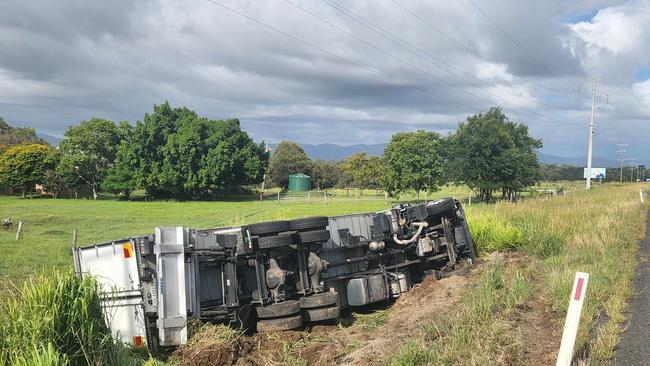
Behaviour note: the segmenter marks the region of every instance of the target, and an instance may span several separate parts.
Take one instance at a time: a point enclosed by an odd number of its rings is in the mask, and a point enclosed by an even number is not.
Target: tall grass
[[[103,316],[96,284],[91,278],[82,280],[70,272],[55,272],[32,278],[0,305],[0,363],[10,365],[127,365],[140,363],[138,359],[132,358],[128,350],[120,343],[114,342]]]
[[[576,270],[591,273],[576,349],[587,350],[589,364],[608,364],[620,339],[629,300],[633,292],[632,283],[638,258],[638,241],[644,237],[648,205],[639,204],[638,191],[640,185],[606,185],[566,196],[513,203],[505,202],[487,206],[472,206],[467,208],[470,229],[481,252],[515,251],[523,254],[522,259],[491,267],[480,276],[477,285],[466,292],[461,308],[448,319],[435,319],[429,327],[427,339],[415,339],[407,343],[390,362],[396,365],[429,364],[443,365],[512,364],[523,363],[524,356],[521,341],[514,336],[516,329],[509,329],[508,314],[533,297],[553,310],[544,316],[557,316],[550,321],[561,322],[567,310],[572,283]],[[594,328],[599,318],[598,329]]]
[[[502,217],[489,213],[472,216],[469,220],[469,224],[472,235],[479,251],[501,251],[518,248],[525,244],[525,237],[521,229],[517,227]]]
[[[390,366],[425,365],[449,365],[466,364],[470,365],[511,364],[518,363],[518,354],[522,347],[516,338],[509,334],[505,323],[496,315],[510,312],[533,295],[533,286],[518,271],[509,271],[499,260],[489,266],[475,288],[467,292],[463,298],[461,307],[449,317],[434,319],[425,326],[425,338],[419,340],[409,339],[389,361]]]

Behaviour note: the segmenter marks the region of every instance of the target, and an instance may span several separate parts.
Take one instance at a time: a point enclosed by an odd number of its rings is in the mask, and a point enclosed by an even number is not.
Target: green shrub
[[[137,364],[140,360],[133,359],[123,344],[114,342],[111,333],[104,320],[96,282],[90,278],[82,280],[70,272],[43,274],[24,283],[22,289],[18,290],[5,302],[0,305],[0,364],[47,365],[114,365]]]
[[[482,214],[469,217],[469,227],[473,238],[480,252],[481,251],[500,251],[522,247],[526,243],[525,236],[522,230],[503,218],[490,214]]]

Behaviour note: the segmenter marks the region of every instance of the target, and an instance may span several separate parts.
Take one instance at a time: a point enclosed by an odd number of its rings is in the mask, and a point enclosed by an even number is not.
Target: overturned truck
[[[332,320],[338,318],[342,309],[356,307],[397,298],[429,274],[441,275],[452,270],[462,263],[471,263],[475,257],[475,250],[461,203],[451,197],[427,203],[414,205],[402,204],[385,211],[330,217],[314,217],[285,221],[273,221],[226,228],[194,229],[184,227],[156,228],[154,234],[73,248],[75,270],[81,276],[95,276],[103,291],[102,304],[107,321],[116,338],[138,347],[146,346],[155,351],[158,347],[176,346],[188,342],[188,322],[194,319],[207,322],[225,323],[251,330],[266,331],[294,329],[310,323]]]

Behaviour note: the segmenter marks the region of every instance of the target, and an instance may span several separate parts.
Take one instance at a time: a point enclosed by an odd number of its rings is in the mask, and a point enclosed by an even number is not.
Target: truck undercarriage
[[[102,303],[106,319],[116,338],[138,347],[146,346],[155,351],[158,347],[176,346],[186,343],[188,338],[188,322],[193,319],[208,322],[226,323],[251,330],[268,331],[293,329],[311,323],[338,319],[341,310],[397,298],[428,275],[451,271],[461,262],[472,262],[475,257],[474,244],[468,228],[462,205],[456,199],[446,198],[428,203],[414,205],[402,204],[381,212],[328,217],[314,217],[285,221],[273,221],[226,228],[194,229],[182,227],[155,228],[154,234],[73,248],[74,267],[80,276],[94,276],[103,291]]]

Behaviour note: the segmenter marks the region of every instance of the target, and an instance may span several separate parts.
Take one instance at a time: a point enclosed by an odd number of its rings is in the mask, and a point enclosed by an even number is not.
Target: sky
[[[94,116],[135,123],[156,105],[168,101],[174,106],[186,106],[211,119],[238,118],[254,140],[276,143],[287,138],[303,143],[371,144],[386,143],[395,132],[421,129],[434,130],[446,136],[469,116],[499,105],[511,119],[528,124],[531,134],[543,140],[545,153],[563,156],[586,156],[592,80],[597,83],[594,155],[616,159],[617,144],[626,143],[626,157],[650,161],[649,126],[650,108],[650,1],[469,0],[449,1],[385,0],[201,0],[31,1],[7,0],[0,2],[0,115],[12,125],[34,127],[40,132],[61,136],[67,127]]]

